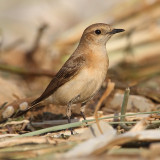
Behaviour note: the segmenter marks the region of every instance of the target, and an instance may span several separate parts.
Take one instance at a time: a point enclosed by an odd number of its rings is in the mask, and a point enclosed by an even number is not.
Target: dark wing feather
[[[76,75],[77,75],[80,70],[81,70],[85,63],[85,61],[84,56],[80,55],[76,56],[77,55],[72,55],[66,62],[55,76],[51,81],[45,90],[42,94],[41,96],[31,103],[32,106],[47,98],[52,94],[61,86],[67,82],[71,79]]]

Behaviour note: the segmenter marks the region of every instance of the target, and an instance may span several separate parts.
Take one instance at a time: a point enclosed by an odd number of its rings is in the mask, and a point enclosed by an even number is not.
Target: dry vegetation
[[[40,25],[34,38],[32,46],[25,50],[17,48],[22,41],[17,41],[4,49],[0,41],[0,103],[0,159],[27,159],[40,160],[44,159],[48,160],[53,159],[98,159],[102,159],[106,158],[115,159],[158,159],[160,156],[160,129],[160,51],[160,4],[159,0],[149,1],[144,0],[138,1],[135,0],[131,1],[126,1],[120,4],[123,7],[119,7],[119,4],[110,10],[88,21],[81,23],[77,26],[70,29],[70,30],[60,34],[51,42],[41,46],[41,40],[50,26],[46,24]],[[65,106],[58,106],[51,104],[49,99],[42,102],[29,112],[24,112],[28,108],[30,102],[42,92],[50,80],[74,49],[84,28],[90,24],[98,21],[107,22],[110,20],[114,27],[124,28],[126,32],[114,38],[107,45],[110,61],[110,68],[106,79],[99,93],[87,105],[86,112],[87,120],[85,121],[80,117],[79,105],[73,106],[72,113],[72,124],[67,124]],[[76,134],[71,136],[69,128],[74,127]]]

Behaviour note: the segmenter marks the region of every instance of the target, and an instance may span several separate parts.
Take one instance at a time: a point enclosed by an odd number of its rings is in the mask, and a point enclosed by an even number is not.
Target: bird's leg
[[[77,96],[70,101],[69,102],[67,106],[67,110],[66,115],[67,115],[68,123],[71,123],[71,118],[70,120],[71,114],[71,108],[72,104],[80,98],[80,95]],[[71,127],[71,133],[73,136],[73,129]]]
[[[82,103],[81,105],[80,112],[84,120],[86,120],[85,114],[84,114],[86,106],[86,103],[89,101]],[[93,135],[96,137],[94,130],[92,126],[90,126],[90,129]],[[85,121],[86,125],[88,125],[87,121],[86,123]]]
[[[80,112],[84,120],[86,120],[85,113],[84,115],[85,112],[86,102],[85,102],[81,104]],[[86,123],[87,125],[87,122]]]
[[[68,123],[71,123],[70,116],[71,118],[71,107],[72,103],[68,103],[67,108],[67,112],[66,113],[68,121]]]
[[[70,120],[71,114],[71,107],[72,103],[69,102],[67,106],[67,110],[66,115],[67,115],[68,123],[71,123],[71,118]],[[70,131],[71,129],[71,135],[73,135],[73,131],[71,127]]]

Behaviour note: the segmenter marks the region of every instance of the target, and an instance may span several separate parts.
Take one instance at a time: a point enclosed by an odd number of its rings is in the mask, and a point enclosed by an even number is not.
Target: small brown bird
[[[113,29],[110,25],[101,23],[97,23],[90,26],[85,29],[82,36],[79,44],[77,48],[74,52],[51,81],[41,96],[31,103],[32,106],[47,98],[52,95],[53,102],[54,104],[67,105],[67,115],[68,121],[70,124],[71,108],[72,104],[81,103],[81,113],[84,119],[85,119],[84,111],[86,102],[90,100],[97,93],[105,79],[108,69],[109,61],[106,49],[106,42],[110,39],[112,35],[124,31],[123,29]]]

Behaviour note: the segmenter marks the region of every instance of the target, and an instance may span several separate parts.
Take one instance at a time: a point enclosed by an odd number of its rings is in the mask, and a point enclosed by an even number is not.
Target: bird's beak
[[[111,34],[115,34],[120,32],[124,32],[126,30],[122,29],[114,29],[110,32],[108,33]]]

